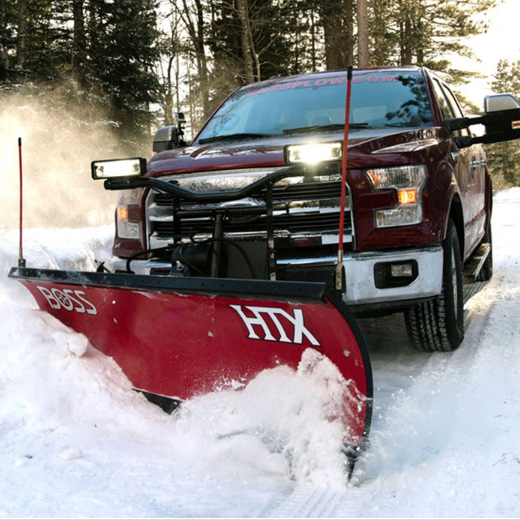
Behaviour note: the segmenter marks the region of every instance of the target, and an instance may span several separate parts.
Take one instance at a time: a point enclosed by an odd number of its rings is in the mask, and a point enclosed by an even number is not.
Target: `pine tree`
[[[119,0],[115,2],[104,0],[90,0],[87,21],[87,29],[90,44],[88,51],[89,56],[86,64],[85,79],[88,91],[94,95],[97,102],[104,105],[114,125],[118,127],[119,133],[131,147],[141,138],[150,134],[150,126],[154,118],[150,111],[151,104],[156,103],[159,97],[159,84],[153,68],[158,58],[156,18],[156,3],[152,0]]]
[[[495,188],[515,186],[520,185],[520,144],[516,141],[509,141],[507,142],[494,144],[487,147],[487,156],[490,164],[490,168],[495,182]],[[509,93],[520,99],[520,60],[511,64],[506,60],[500,60],[491,83],[491,87],[495,93]]]
[[[371,62],[375,65],[413,65],[426,66],[436,71],[445,72],[449,81],[453,83],[467,83],[474,73],[453,68],[447,56],[451,53],[471,57],[471,51],[465,43],[466,39],[484,32],[487,28],[485,20],[480,16],[496,5],[498,0],[481,0],[477,2],[470,0],[403,0],[370,0],[369,6],[371,49]]]
[[[9,66],[9,52],[13,45],[13,21],[14,19],[13,4],[5,0],[0,0],[0,83],[5,85],[8,80],[10,75]]]
[[[72,55],[72,43],[73,37],[68,25],[72,18],[72,5],[68,2],[61,2],[57,0],[33,0],[29,2],[18,2],[18,20],[16,30],[16,57],[14,74],[18,83],[29,85],[45,83],[56,80],[67,74]]]

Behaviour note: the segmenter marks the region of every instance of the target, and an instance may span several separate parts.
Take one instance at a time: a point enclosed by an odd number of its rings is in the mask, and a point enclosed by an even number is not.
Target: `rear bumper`
[[[344,265],[346,276],[346,293],[343,299],[349,305],[391,304],[439,296],[442,286],[443,256],[443,248],[439,245],[424,248],[400,250],[388,252],[378,252],[346,253],[344,260]],[[406,263],[414,260],[417,264],[417,277],[407,285],[396,287],[377,288],[375,272],[378,264]],[[296,269],[300,268],[310,271],[314,269],[333,268],[336,264],[336,257],[321,257],[304,259],[284,259],[279,261],[279,265],[287,268]],[[149,274],[153,271],[163,269],[168,270],[167,264],[152,261],[134,260],[131,265],[132,270],[138,274]],[[126,270],[126,260],[118,259],[113,264],[113,268],[117,270]]]

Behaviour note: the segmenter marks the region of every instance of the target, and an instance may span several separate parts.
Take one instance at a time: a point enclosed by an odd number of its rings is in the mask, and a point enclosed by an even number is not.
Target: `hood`
[[[318,134],[285,136],[227,142],[216,142],[161,152],[153,157],[148,164],[148,176],[157,176],[174,173],[184,173],[225,169],[278,166],[284,165],[283,150],[286,145],[316,142],[326,142],[343,141],[343,132],[329,132]],[[409,164],[412,152],[438,145],[441,139],[441,128],[406,128],[377,128],[373,129],[351,130],[348,142],[348,168],[365,168],[389,164],[395,165]]]

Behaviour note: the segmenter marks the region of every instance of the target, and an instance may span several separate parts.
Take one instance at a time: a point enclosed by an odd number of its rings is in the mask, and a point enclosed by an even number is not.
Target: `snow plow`
[[[181,401],[218,389],[243,387],[260,372],[283,365],[312,372],[325,362],[334,365],[322,378],[325,390],[330,378],[341,381],[341,404],[327,407],[326,416],[340,421],[344,428],[344,447],[352,471],[354,461],[366,446],[371,416],[372,380],[369,356],[360,328],[342,297],[345,292],[345,275],[342,261],[343,245],[343,219],[339,219],[338,262],[333,268],[325,265],[316,281],[287,280],[279,277],[273,227],[273,190],[281,183],[289,184],[296,179],[310,179],[317,174],[315,167],[297,159],[309,151],[297,146],[286,150],[286,165],[235,189],[212,191],[203,185],[195,189],[185,189],[178,182],[151,177],[147,171],[147,160],[140,158],[92,162],[92,177],[104,180],[105,189],[161,193],[168,197],[173,227],[169,243],[161,248],[149,248],[127,258],[125,271],[110,272],[102,264],[96,272],[76,272],[25,267],[20,237],[20,264],[10,270],[9,277],[20,281],[31,293],[39,307],[76,331],[85,335],[93,346],[116,361],[138,391],[143,392],[148,399],[171,413]],[[311,146],[312,156],[330,164],[336,175],[343,178],[342,205],[345,201],[346,152],[340,142]],[[138,275],[132,271],[132,261],[140,257],[152,258],[159,253],[170,258],[169,267]],[[237,220],[260,223],[266,228],[247,237],[231,238],[225,229]],[[184,220],[195,218],[203,222],[207,231],[204,239],[190,235],[186,238]],[[348,115],[345,127],[345,142],[348,134]]]
[[[172,259],[171,274],[140,275],[131,273],[131,258],[127,273],[91,272],[76,272],[19,267],[11,269],[9,276],[20,281],[32,294],[39,307],[88,338],[92,345],[115,360],[132,382],[134,388],[144,392],[153,402],[172,409],[178,402],[219,388],[243,386],[261,371],[283,365],[297,368],[306,349],[313,349],[336,365],[344,381],[344,403],[340,412],[345,429],[345,444],[351,458],[364,448],[369,428],[372,392],[370,361],[362,334],[353,315],[341,299],[341,292],[331,283],[270,280],[269,269],[276,265],[275,251],[268,246],[269,240],[235,243],[222,238],[225,222],[225,208],[215,215],[213,237],[202,242],[173,242],[170,248]],[[282,168],[247,187],[233,192],[195,193],[161,180],[142,177],[146,163],[140,160],[94,162],[94,168],[110,169],[140,164],[139,176],[107,177],[105,187],[109,189],[126,189],[146,186],[172,195],[175,201],[188,199],[196,203],[211,201],[236,201],[262,190],[266,193],[277,180],[301,174],[300,168]],[[225,275],[240,261],[250,276],[231,278]],[[182,210],[173,208],[174,219],[182,221]],[[328,278],[333,282],[336,273],[331,271]],[[241,254],[232,256],[234,249]]]

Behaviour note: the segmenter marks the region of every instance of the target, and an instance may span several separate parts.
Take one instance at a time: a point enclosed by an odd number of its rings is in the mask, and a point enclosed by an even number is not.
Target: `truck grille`
[[[308,232],[316,233],[331,232],[338,232],[339,223],[337,214],[330,214],[326,215],[290,215],[274,216],[274,221],[275,235],[279,234],[283,232],[290,235]],[[227,233],[252,233],[265,232],[266,228],[266,216],[262,215],[253,222],[234,222],[234,216],[232,212],[224,222],[224,231]],[[213,222],[208,218],[190,218],[182,220],[181,231],[183,236],[189,236],[195,234],[210,234],[213,229]],[[156,237],[163,240],[171,239],[173,235],[173,222],[160,222],[154,222],[153,228]],[[345,228],[347,233],[350,231],[350,215],[344,221]],[[247,218],[239,214],[238,219]]]
[[[334,174],[311,178],[298,177],[283,179],[273,187],[273,224],[275,238],[299,239],[312,237],[320,239],[320,243],[332,243],[337,242],[341,188],[340,175]],[[229,237],[250,236],[266,237],[267,219],[264,195],[260,193],[258,197],[252,197],[238,201],[223,203],[196,204],[184,201],[180,205],[180,229],[182,237],[205,238],[213,232],[213,217],[215,209],[225,209],[224,224],[224,235]],[[197,173],[167,177],[163,180],[175,180],[183,187],[192,191],[213,191],[233,189],[247,185],[271,170],[249,169]],[[173,199],[171,195],[151,191],[146,202],[149,247],[159,247],[172,242],[174,231],[172,212]],[[345,242],[352,242],[352,221],[348,195],[344,218]]]
[[[339,181],[319,182],[296,184],[281,186],[274,186],[273,191],[273,198],[275,202],[279,200],[288,201],[310,200],[331,199],[339,199],[341,195],[341,185]],[[156,193],[154,201],[158,206],[167,206],[171,208],[173,201],[171,195],[162,193]]]

